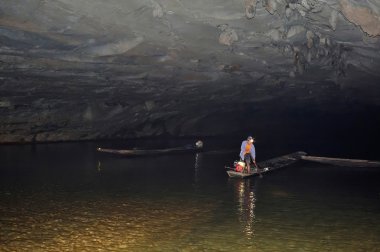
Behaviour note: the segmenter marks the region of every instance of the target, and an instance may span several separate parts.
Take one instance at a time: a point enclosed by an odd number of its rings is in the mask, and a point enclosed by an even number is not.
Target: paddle
[[[260,177],[261,179],[263,176],[260,170],[262,169],[257,165],[258,164],[254,161],[253,163],[255,166]]]

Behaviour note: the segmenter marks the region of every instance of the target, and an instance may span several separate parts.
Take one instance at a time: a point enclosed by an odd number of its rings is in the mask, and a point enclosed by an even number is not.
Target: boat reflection
[[[202,165],[202,157],[203,157],[202,153],[196,153],[195,155],[194,172],[194,187],[198,187],[200,180],[200,173]]]
[[[248,239],[252,239],[255,234],[255,219],[256,197],[255,192],[254,179],[230,179],[231,183],[232,183],[235,190],[235,196],[237,204],[237,212],[239,220],[242,224],[243,230]]]

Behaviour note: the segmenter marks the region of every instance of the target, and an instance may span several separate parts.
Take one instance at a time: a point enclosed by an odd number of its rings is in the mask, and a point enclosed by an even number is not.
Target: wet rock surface
[[[238,130],[240,126],[234,123],[234,119],[244,118],[244,111],[254,114],[253,120],[286,107],[290,111],[310,107],[321,112],[348,113],[357,105],[380,107],[379,73],[380,65],[380,4],[376,1],[329,0],[323,1],[308,0],[216,1],[124,1],[118,0],[106,1],[67,0],[49,1],[35,0],[26,2],[17,0],[3,2],[0,7],[0,142],[35,142],[172,135],[178,136],[195,135],[216,135]]]

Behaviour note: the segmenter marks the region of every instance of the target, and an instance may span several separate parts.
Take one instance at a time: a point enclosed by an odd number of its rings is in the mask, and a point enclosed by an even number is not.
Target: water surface
[[[358,168],[336,167],[303,162],[266,175],[262,178],[240,179],[228,179],[223,167],[234,160],[237,154],[233,152],[186,154],[133,158],[119,157],[96,152],[97,143],[63,143],[57,144],[0,146],[0,251],[7,251],[380,251],[380,170],[372,168]],[[271,158],[270,152],[261,154]]]

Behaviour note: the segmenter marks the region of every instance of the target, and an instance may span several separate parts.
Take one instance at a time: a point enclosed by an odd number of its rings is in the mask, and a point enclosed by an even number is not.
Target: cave
[[[333,251],[380,251],[380,160],[380,120],[380,0],[48,0],[0,0],[0,251],[11,251]],[[256,147],[258,164],[237,171],[238,161]],[[240,153],[242,142],[252,135],[255,145]],[[125,151],[154,153],[144,156],[111,155]],[[200,151],[187,147],[199,139],[205,147]],[[186,153],[166,153],[174,148],[186,149]]]
[[[85,1],[60,0],[56,1],[31,0],[27,1],[3,1],[0,7],[0,143],[25,143],[157,137],[218,136],[234,135],[241,136],[254,135],[263,142],[326,139],[325,143],[344,140],[355,141],[368,146],[378,140],[380,93],[379,83],[380,55],[380,4],[376,1],[329,0],[323,1],[310,0],[294,1],[287,0],[181,1],[136,1]]]

